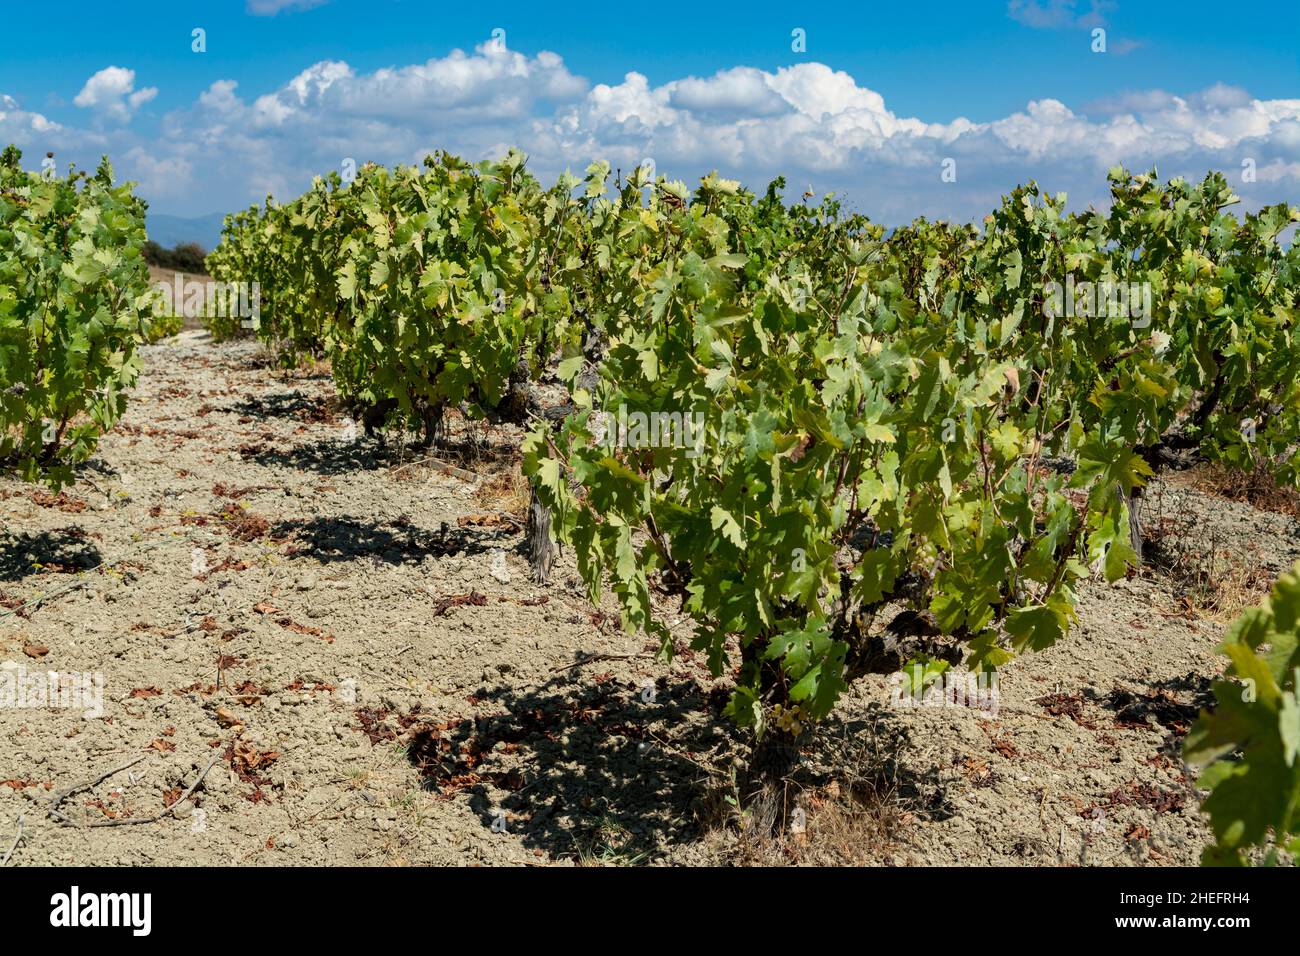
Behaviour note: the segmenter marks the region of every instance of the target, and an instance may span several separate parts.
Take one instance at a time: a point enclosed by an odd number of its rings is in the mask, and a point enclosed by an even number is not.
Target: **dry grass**
[[[838,782],[832,781],[827,787],[801,793],[797,806],[802,813],[795,815],[788,832],[775,837],[743,836],[737,845],[737,861],[740,865],[843,866],[879,865],[884,857],[896,844],[898,833],[916,818],[904,806],[897,790],[890,788],[849,793]]]
[[[635,866],[645,861],[648,856],[647,851],[637,851],[631,848],[634,843],[633,834],[616,821],[603,817],[580,839],[575,864],[582,867]]]
[[[729,792],[720,792],[703,824],[713,831],[708,839],[727,863],[745,866],[859,866],[888,864],[906,828],[938,803],[933,794],[926,798],[918,790],[916,781],[904,774],[899,760],[908,746],[905,734],[884,719],[873,718],[850,727],[826,728],[817,735],[813,755],[805,759],[805,766],[787,781],[783,825],[768,827],[753,815],[766,813],[766,806],[742,810],[734,780]]]
[[[1272,588],[1273,575],[1257,557],[1239,554],[1228,547],[1218,531],[1207,526],[1194,515],[1164,513],[1162,496],[1155,498],[1158,507],[1147,515],[1146,565],[1167,584],[1179,605],[1178,610],[1190,616],[1205,618],[1220,623],[1229,623],[1245,608],[1256,605]]]
[[[477,500],[488,510],[496,510],[503,511],[523,519],[526,515],[530,500],[530,486],[517,464],[487,476],[475,492]]]
[[[1268,469],[1261,467],[1250,470],[1229,468],[1219,465],[1207,464],[1196,467],[1182,476],[1182,483],[1209,495],[1249,504],[1257,509],[1285,515],[1300,519],[1300,491],[1279,486]]]

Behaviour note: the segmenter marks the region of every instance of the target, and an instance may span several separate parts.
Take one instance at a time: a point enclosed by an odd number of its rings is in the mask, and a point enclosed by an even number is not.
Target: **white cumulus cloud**
[[[65,148],[75,149],[84,146],[92,146],[103,141],[97,135],[70,130],[40,113],[25,110],[13,96],[0,93],[0,150],[11,143],[30,153],[39,150],[42,157],[46,151],[58,150],[61,154]]]
[[[89,109],[120,122],[129,120],[140,107],[156,97],[158,90],[155,86],[135,90],[135,71],[117,66],[110,66],[97,72],[88,79],[73,101],[76,106]]]
[[[1105,171],[1115,164],[1196,178],[1215,168],[1230,175],[1247,208],[1300,197],[1300,99],[1260,99],[1243,88],[1221,83],[1201,91],[1130,90],[1088,104],[1047,97],[1029,98],[1022,108],[984,122],[953,115],[908,116],[895,110],[861,78],[814,61],[768,71],[744,65],[656,84],[633,69],[616,82],[587,83],[554,52],[527,54],[486,43],[470,53],[459,50],[422,62],[363,71],[344,61],[323,59],[269,89],[246,90],[230,79],[215,80],[190,106],[164,114],[156,139],[141,138],[128,123],[86,130],[67,129],[0,99],[0,136],[34,148],[80,142],[90,163],[107,146],[123,174],[141,180],[146,195],[168,196],[166,210],[193,215],[238,207],[272,194],[284,200],[304,190],[313,177],[353,162],[413,163],[442,148],[474,160],[497,156],[512,144],[529,152],[531,168],[545,180],[603,158],[626,172],[650,158],[659,173],[691,182],[714,168],[761,191],[774,176],[786,175],[791,190],[837,191],[852,207],[890,224],[922,216],[978,220],[1013,186],[1031,179],[1081,205],[1107,200]],[[76,103],[121,119],[155,92],[135,89],[134,72],[111,66],[88,81]],[[178,184],[203,184],[186,196]],[[944,181],[944,169],[956,169],[956,181]]]

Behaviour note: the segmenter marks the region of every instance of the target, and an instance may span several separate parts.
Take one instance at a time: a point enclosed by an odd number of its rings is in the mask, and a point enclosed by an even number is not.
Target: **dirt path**
[[[102,680],[103,705],[0,707],[0,858],[23,816],[25,837],[10,864],[542,864],[560,861],[693,863],[735,858],[735,837],[702,829],[718,817],[716,788],[703,785],[706,769],[727,768],[736,741],[715,710],[723,695],[689,652],[668,667],[586,602],[567,554],[551,588],[530,585],[517,530],[473,482],[417,466],[394,474],[385,455],[332,412],[327,378],[283,375],[266,367],[253,344],[213,346],[200,331],[145,349],[146,368],[125,420],[104,442],[88,479],[58,498],[0,481],[0,612],[29,603],[0,621],[0,664],[13,680],[54,671]],[[911,864],[1194,863],[1207,836],[1177,756],[1177,741],[1220,663],[1213,651],[1222,625],[1186,615],[1162,578],[1148,576],[1084,591],[1077,633],[1056,648],[1005,668],[996,714],[967,708],[901,710],[891,706],[887,677],[860,680],[824,732],[847,741],[867,763],[898,752],[891,780],[906,811],[889,844],[860,848],[864,859]],[[1222,540],[1276,574],[1299,555],[1294,521],[1171,487],[1163,506],[1220,530]],[[143,761],[58,804],[69,825],[47,813],[50,797],[142,755]],[[201,791],[160,822],[121,826],[121,820],[160,814],[211,763]],[[29,602],[80,580],[34,609]]]

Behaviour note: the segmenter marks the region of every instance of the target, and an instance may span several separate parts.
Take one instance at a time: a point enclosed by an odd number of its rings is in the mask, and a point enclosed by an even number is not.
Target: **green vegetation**
[[[134,350],[137,339],[149,337],[153,314],[147,267],[142,254],[145,207],[128,185],[115,185],[107,158],[93,175],[71,169],[64,178],[23,171],[20,152],[10,145],[0,156],[0,467],[31,481],[43,481],[56,488],[73,482],[73,467],[92,455],[99,437],[124,413],[127,390],[139,372]]]

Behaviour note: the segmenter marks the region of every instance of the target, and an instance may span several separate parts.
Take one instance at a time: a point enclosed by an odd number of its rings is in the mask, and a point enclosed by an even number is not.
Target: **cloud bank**
[[[614,83],[593,83],[571,72],[557,53],[528,55],[491,42],[475,50],[365,73],[342,61],[319,61],[270,91],[243,91],[234,80],[217,80],[188,107],[165,114],[154,138],[133,132],[131,120],[158,92],[153,86],[137,90],[135,72],[113,65],[89,78],[75,102],[95,119],[86,129],[62,126],[0,94],[0,140],[90,163],[105,149],[162,211],[191,215],[243,206],[270,193],[287,199],[305,188],[314,174],[341,168],[345,160],[416,163],[429,151],[444,148],[475,159],[498,155],[513,144],[529,152],[531,168],[545,179],[603,157],[626,172],[649,158],[661,174],[691,182],[715,167],[759,190],[776,175],[786,175],[791,190],[837,191],[855,208],[889,224],[919,215],[972,220],[986,213],[1009,188],[1030,178],[1082,205],[1105,200],[1105,170],[1118,163],[1142,170],[1156,164],[1162,175],[1202,176],[1208,169],[1223,169],[1250,206],[1300,198],[1300,99],[1263,100],[1227,84],[1188,94],[1142,89],[1083,105],[1043,97],[991,122],[898,115],[877,92],[849,73],[812,61],[770,71],[741,66],[655,85],[633,70]],[[1099,16],[1097,4],[1081,12],[1071,4],[1019,4],[1020,15],[1050,27],[1058,18]],[[944,168],[956,171],[956,181],[944,181]]]

